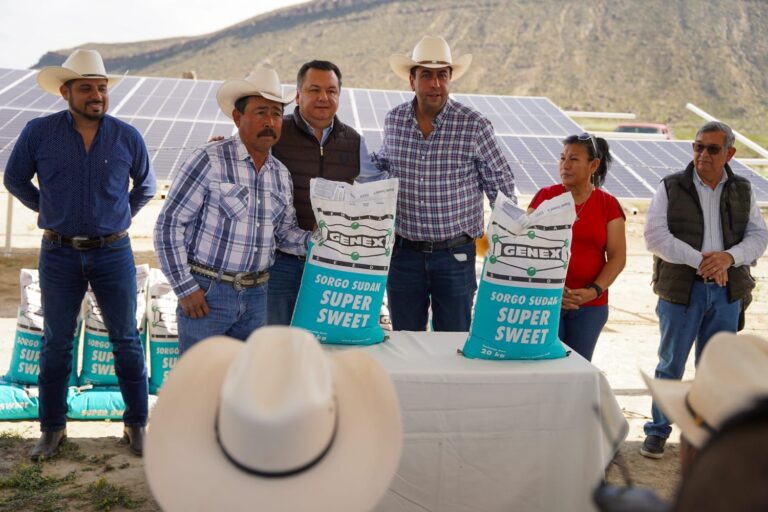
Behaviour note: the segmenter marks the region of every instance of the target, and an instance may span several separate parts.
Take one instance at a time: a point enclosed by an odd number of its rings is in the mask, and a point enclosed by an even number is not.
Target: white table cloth
[[[398,471],[387,493],[377,508],[377,512],[583,511],[592,509],[591,494],[613,456],[612,443],[626,438],[628,426],[605,378],[597,368],[575,353],[564,359],[533,361],[495,361],[467,359],[456,353],[466,340],[467,333],[428,333],[394,332],[386,343],[364,348],[386,368],[394,381],[399,396],[404,432],[403,454]],[[597,414],[603,414],[608,432],[604,432]]]

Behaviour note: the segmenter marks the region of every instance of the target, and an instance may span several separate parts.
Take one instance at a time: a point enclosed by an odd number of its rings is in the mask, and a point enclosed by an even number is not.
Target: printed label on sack
[[[562,293],[570,256],[572,224],[575,217],[572,195],[564,194],[544,203],[529,216],[500,192],[489,224],[488,235],[490,246],[483,268],[469,337],[462,351],[466,357],[493,359],[535,359],[564,357],[566,353],[558,335]]]

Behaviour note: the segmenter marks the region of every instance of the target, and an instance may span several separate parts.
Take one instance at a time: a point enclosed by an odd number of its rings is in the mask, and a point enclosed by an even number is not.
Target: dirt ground
[[[33,422],[0,422],[0,510],[124,510],[155,511],[159,509],[150,494],[144,475],[141,459],[131,456],[120,442],[121,424],[106,422],[72,422],[68,424],[69,442],[61,455],[38,466],[23,465],[38,435],[38,425]],[[624,204],[630,213],[627,220],[628,252],[627,267],[610,290],[610,318],[597,346],[593,363],[604,372],[630,425],[630,433],[619,452],[635,484],[652,488],[666,498],[672,497],[679,479],[679,433],[675,430],[667,446],[667,453],[662,460],[651,460],[638,455],[643,436],[641,427],[650,414],[650,398],[637,370],[653,373],[658,343],[658,325],[654,311],[656,300],[650,288],[651,255],[643,248],[642,231],[644,220],[644,205]],[[19,300],[18,276],[20,267],[35,268],[37,259],[35,249],[15,250],[10,257],[0,257],[0,317],[12,326]],[[768,325],[768,258],[763,257],[753,272],[758,282],[754,301],[747,315],[747,333],[764,334]],[[615,460],[606,473],[610,482],[622,486],[624,482]],[[137,252],[137,262],[157,266],[152,251]],[[15,478],[28,480],[40,487],[22,488],[7,485]],[[7,361],[0,350],[0,372],[4,371]],[[693,377],[693,366],[690,360],[686,377]],[[640,214],[631,215],[634,206],[639,206]],[[0,345],[8,345],[8,340],[2,339]]]

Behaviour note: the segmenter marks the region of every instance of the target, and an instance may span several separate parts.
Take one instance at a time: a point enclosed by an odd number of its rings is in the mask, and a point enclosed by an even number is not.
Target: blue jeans
[[[211,336],[224,335],[245,341],[254,330],[264,326],[266,318],[267,288],[266,283],[237,291],[230,283],[192,274],[201,289],[205,291],[205,296],[210,312],[204,317],[195,319],[188,317],[178,305],[177,310],[180,355],[198,342]]]
[[[400,247],[395,247],[390,266],[387,287],[390,314],[394,330],[422,331],[426,330],[430,305],[432,310],[432,327],[434,331],[449,331],[468,332],[471,322],[473,297],[477,287],[475,265],[476,245],[472,242],[458,247],[426,253]]]
[[[659,362],[654,375],[659,379],[672,379],[679,380],[683,377],[687,358],[695,341],[695,361],[697,365],[702,351],[711,337],[720,331],[736,332],[741,308],[741,299],[729,304],[726,287],[721,287],[713,283],[704,283],[698,280],[694,282],[688,306],[672,303],[662,299],[658,300],[656,312],[660,322],[661,340],[658,353]],[[669,437],[671,430],[669,421],[654,402],[652,409],[653,420],[644,425],[645,435],[655,435],[665,438]]]
[[[601,332],[608,319],[608,304],[599,306],[586,306],[576,310],[561,310],[559,329],[558,333],[560,340],[587,360],[591,361],[596,343]]]
[[[67,387],[72,361],[72,342],[82,301],[89,283],[100,307],[113,349],[116,376],[126,407],[123,417],[124,423],[129,426],[145,426],[148,415],[148,386],[145,356],[136,325],[137,292],[135,264],[129,238],[125,237],[105,247],[83,251],[43,239],[39,259],[39,269],[44,319],[44,332],[40,357],[39,392],[39,414],[42,432],[55,431],[65,427],[67,410]]]
[[[269,270],[270,278],[268,282],[267,305],[267,325],[290,325],[300,287],[305,262],[297,257],[278,250],[275,255],[275,262]]]

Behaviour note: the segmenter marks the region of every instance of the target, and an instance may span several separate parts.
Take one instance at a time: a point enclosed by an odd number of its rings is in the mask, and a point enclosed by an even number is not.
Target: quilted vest
[[[663,179],[668,198],[667,219],[671,234],[696,249],[701,250],[704,235],[703,212],[693,180],[694,167],[692,161],[685,170],[668,176]],[[728,178],[724,184],[719,207],[724,248],[727,249],[739,243],[743,238],[748,221],[751,202],[751,185],[747,179],[734,174],[726,163],[725,170]],[[653,290],[658,296],[670,302],[688,305],[692,287],[696,274],[696,269],[684,264],[671,264],[654,255]],[[727,286],[730,302],[740,299],[744,300],[743,309],[751,300],[751,290],[756,286],[748,265],[728,268],[728,281]]]
[[[360,170],[359,152],[360,148],[360,136],[355,130],[334,117],[333,128],[324,145],[320,146],[319,142],[313,134],[309,132],[305,122],[299,115],[298,106],[293,113],[284,117],[281,137],[272,150],[272,154],[288,168],[293,182],[295,207],[299,226],[305,230],[311,230],[315,221],[309,196],[309,182],[311,178],[320,177],[335,181],[344,181],[351,184],[358,175]]]

